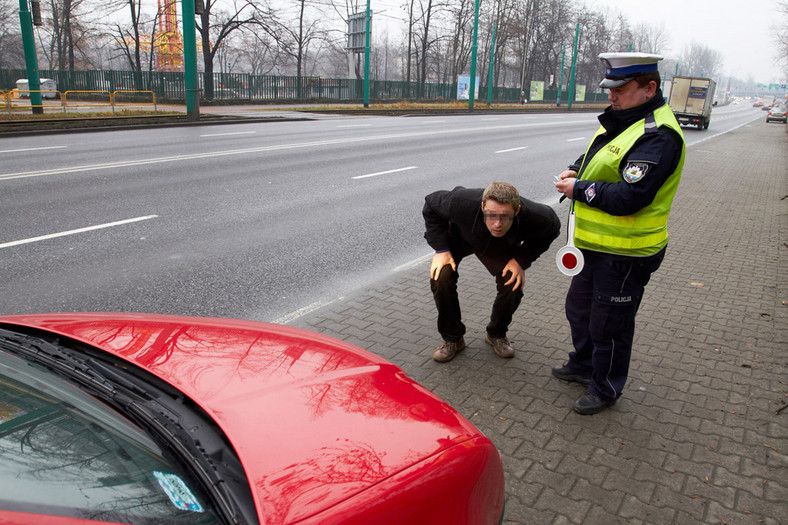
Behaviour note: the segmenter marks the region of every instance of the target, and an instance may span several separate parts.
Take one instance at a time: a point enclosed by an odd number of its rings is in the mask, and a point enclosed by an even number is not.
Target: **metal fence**
[[[335,102],[363,100],[363,79],[336,79],[317,77],[254,75],[242,73],[199,73],[198,77],[202,100],[230,100],[260,102],[283,102],[300,101]],[[160,103],[185,100],[184,72],[96,70],[81,71],[39,70],[39,77],[54,80],[58,91],[115,91],[120,90],[153,92]],[[457,84],[370,80],[370,99],[378,101],[416,100],[421,101],[447,101],[456,99]],[[17,80],[26,78],[27,74],[24,69],[0,69],[0,90],[10,91],[15,88]],[[491,90],[493,102],[520,102],[520,88],[495,87]],[[586,102],[606,101],[608,96],[604,93],[586,93]],[[544,101],[556,101],[557,90],[544,90]],[[487,102],[487,86],[480,86],[477,101]],[[560,99],[567,102],[568,96],[565,90]]]

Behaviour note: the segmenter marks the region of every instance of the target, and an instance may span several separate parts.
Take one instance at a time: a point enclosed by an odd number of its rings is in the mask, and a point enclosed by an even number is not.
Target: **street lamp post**
[[[494,62],[495,44],[496,30],[496,26],[493,22],[492,29],[492,39],[490,49],[490,56],[488,76],[488,91],[487,102],[488,106],[491,105],[492,97],[492,90],[493,76]]]
[[[478,20],[479,12],[479,6],[480,0],[475,0],[475,10],[472,43],[471,65],[469,95],[469,110],[473,110],[475,90],[476,84],[475,80],[476,74],[477,46]]]
[[[186,100],[187,119],[191,121],[199,121],[200,117],[199,102],[199,92],[197,78],[196,41],[195,16],[195,0],[182,0],[183,33],[184,57],[184,72]]]
[[[570,87],[568,95],[568,108],[571,109],[574,97],[575,85],[575,75],[578,47],[580,24],[577,22],[572,61],[570,76]]]
[[[369,108],[369,87],[370,49],[370,0],[367,0],[366,9],[366,15],[365,22],[366,26],[365,31],[365,42],[364,65],[364,108]]]
[[[561,94],[563,86],[564,71],[565,51],[566,43],[562,43],[562,51],[560,71],[560,78],[558,87],[557,100],[557,107],[560,107],[561,103]]]
[[[30,99],[33,114],[43,114],[43,109],[42,96],[39,88],[41,88],[33,30],[33,21],[31,13],[29,9],[27,0],[19,0],[19,4],[20,8],[19,12],[28,84],[28,92]]]

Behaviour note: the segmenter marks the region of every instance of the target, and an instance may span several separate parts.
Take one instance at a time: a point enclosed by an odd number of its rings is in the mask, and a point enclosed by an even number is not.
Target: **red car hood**
[[[244,465],[262,523],[288,523],[307,518],[433,455],[480,435],[475,427],[444,402],[405,376],[403,371],[387,361],[357,347],[323,335],[284,326],[247,321],[138,314],[79,314],[24,315],[0,317],[0,322],[48,330],[89,344],[141,367],[174,386],[200,405],[225,432]]]

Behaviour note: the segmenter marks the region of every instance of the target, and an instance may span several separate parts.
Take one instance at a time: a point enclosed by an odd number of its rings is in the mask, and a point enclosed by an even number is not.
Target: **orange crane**
[[[177,0],[158,0],[160,28],[156,33],[154,38],[158,71],[184,71],[183,54],[183,35],[179,32],[177,20]]]

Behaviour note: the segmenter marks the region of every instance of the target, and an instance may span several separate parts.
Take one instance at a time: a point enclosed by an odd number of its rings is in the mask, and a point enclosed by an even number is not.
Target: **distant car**
[[[87,524],[89,519],[112,523],[367,524],[500,524],[504,506],[504,478],[500,454],[491,441],[454,409],[405,375],[399,367],[365,350],[327,336],[290,327],[248,321],[139,314],[59,314],[0,316],[0,499],[0,524]]]
[[[214,88],[214,99],[224,99],[237,98],[240,96],[236,90],[227,88]]]
[[[774,105],[769,111],[766,118],[766,123],[773,121],[781,122],[785,123],[788,122],[788,108],[784,105]]]

